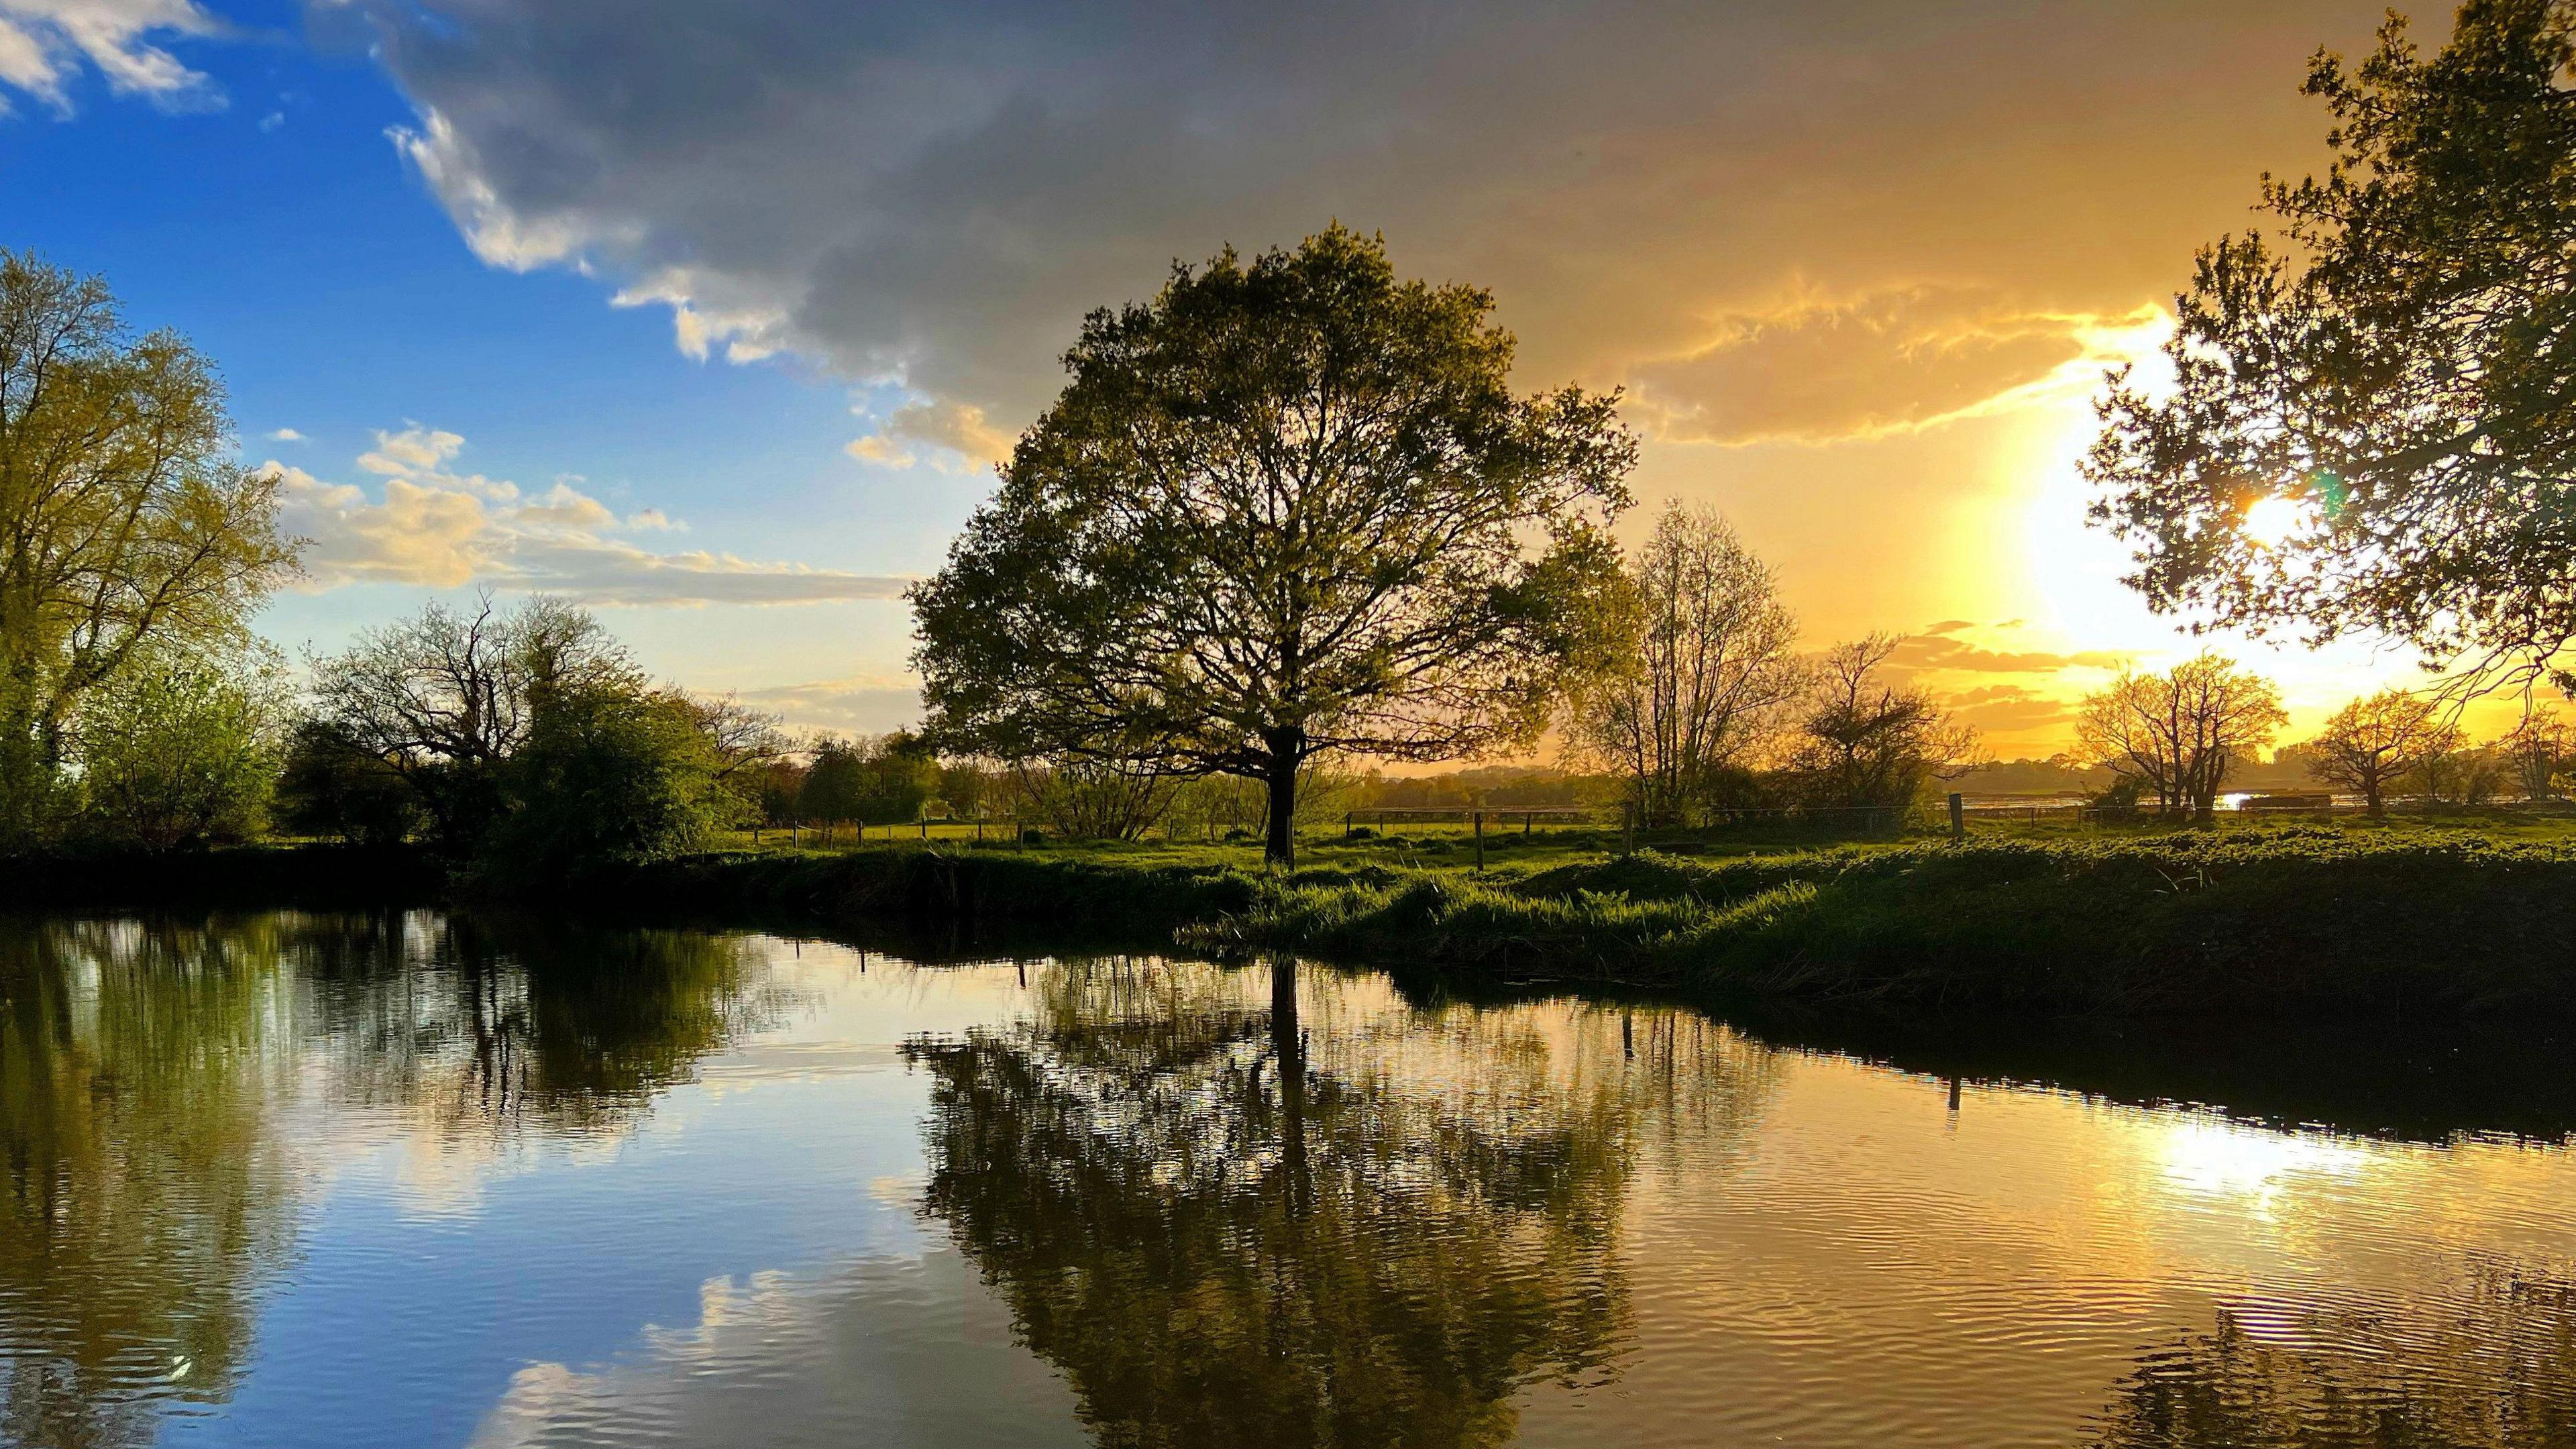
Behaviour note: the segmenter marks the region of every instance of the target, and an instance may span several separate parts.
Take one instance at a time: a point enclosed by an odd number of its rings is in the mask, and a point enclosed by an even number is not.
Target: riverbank
[[[1451,990],[1613,988],[1898,1014],[1927,1009],[2105,1017],[2356,1014],[2389,1020],[2576,1014],[2576,845],[2445,829],[2370,832],[2308,825],[2263,831],[1884,843],[1725,856],[1537,851],[1484,871],[1335,851],[1283,880],[1238,847],[921,848],[718,853],[525,886],[508,894],[521,907],[881,934],[893,928],[967,954],[1033,938],[1239,957],[1280,951],[1386,970]],[[0,905],[16,909],[405,905],[455,898],[427,857],[303,845],[160,857],[16,862],[0,872]]]
[[[788,912],[826,922],[905,920],[969,928],[1027,925],[1115,932],[1222,956],[1281,951],[1489,985],[1626,987],[1897,1010],[1931,1006],[2107,1016],[2279,1012],[2449,1016],[2576,1010],[2576,849],[2451,831],[2371,833],[2294,826],[2276,831],[2074,840],[1848,846],[1715,860],[1659,854],[1468,871],[1334,862],[1281,879],[1232,861],[1166,853],[867,850],[833,855],[707,856],[595,878],[585,896],[716,915]]]

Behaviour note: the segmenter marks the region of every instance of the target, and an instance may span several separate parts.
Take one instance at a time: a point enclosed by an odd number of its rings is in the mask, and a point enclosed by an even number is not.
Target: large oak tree
[[[2509,665],[2532,679],[2576,639],[2576,595],[2568,565],[2576,535],[2576,90],[2570,90],[2576,6],[2565,0],[2471,0],[2444,49],[2426,59],[2393,17],[2373,54],[2356,68],[2321,52],[2305,87],[2332,110],[2334,162],[2323,177],[2264,183],[2263,206],[2284,224],[2286,246],[2255,233],[2223,239],[2202,253],[2167,353],[2177,378],[2169,394],[2120,377],[2102,405],[2105,428],[2087,470],[2104,492],[2094,514],[2137,546],[2135,583],[2157,608],[2198,610],[2220,624],[2292,629],[2318,641],[2355,632],[2401,638],[2478,673]]]
[[[1489,292],[1397,280],[1379,241],[1336,226],[1291,249],[1179,267],[1153,302],[1092,313],[1066,358],[1069,386],[1019,442],[996,497],[973,517],[940,573],[913,590],[931,735],[946,747],[1011,758],[1102,760],[1182,774],[1233,774],[1267,782],[1270,859],[1290,861],[1298,769],[1330,750],[1405,761],[1454,758],[1534,740],[1573,674],[1607,651],[1620,586],[1607,524],[1623,506],[1636,443],[1615,417],[1615,398],[1571,389],[1523,398],[1508,385],[1514,339],[1489,321]]]

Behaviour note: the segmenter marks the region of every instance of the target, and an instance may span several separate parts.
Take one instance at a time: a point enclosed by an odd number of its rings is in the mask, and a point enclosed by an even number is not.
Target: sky
[[[1811,647],[1879,629],[1909,635],[1897,658],[2012,758],[2066,747],[2072,703],[2128,663],[2155,668],[2207,646],[2121,586],[2122,546],[2084,524],[2083,453],[2104,368],[2153,353],[2197,247],[2249,224],[2259,176],[2319,166],[2326,119],[2297,89],[2318,46],[2359,53],[2384,12],[2377,0],[1827,0],[1675,3],[877,3],[801,0],[0,0],[0,243],[109,280],[136,326],[188,334],[227,377],[244,461],[277,469],[308,575],[262,614],[259,628],[298,658],[437,598],[546,589],[586,602],[661,675],[741,696],[809,728],[887,730],[915,717],[905,583],[935,570],[1011,442],[1061,386],[1060,356],[1089,308],[1149,297],[1174,260],[1295,242],[1334,220],[1383,234],[1400,273],[1490,287],[1519,342],[1518,385],[1620,387],[1643,445],[1631,542],[1671,497],[1715,505],[1777,570]],[[2224,636],[2213,642],[2281,681],[2296,737],[2359,691],[2420,678],[2410,654],[2354,642],[2323,653]]]

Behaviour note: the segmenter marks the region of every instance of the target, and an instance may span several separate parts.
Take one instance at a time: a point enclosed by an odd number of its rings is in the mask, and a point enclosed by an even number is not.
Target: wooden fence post
[[[1963,842],[1965,830],[1964,809],[1964,799],[1961,793],[1954,792],[1948,795],[1951,835],[1954,843]]]
[[[1475,852],[1475,868],[1480,873],[1484,868],[1484,812],[1476,809],[1473,813],[1473,828]]]
[[[1638,809],[1635,801],[1625,801],[1623,805],[1623,816],[1624,832],[1623,855],[1633,855],[1638,821]]]

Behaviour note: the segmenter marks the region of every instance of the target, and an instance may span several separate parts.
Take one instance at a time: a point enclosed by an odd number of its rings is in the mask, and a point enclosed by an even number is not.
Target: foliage
[[[880,737],[818,737],[808,747],[809,761],[798,799],[800,818],[814,821],[871,824],[907,823],[921,818],[924,806],[936,796],[941,782],[941,770],[912,737],[898,732]]]
[[[2361,793],[2371,814],[2384,813],[2386,793],[2393,782],[2418,770],[2436,757],[2457,750],[2462,732],[2442,714],[2435,702],[2397,688],[2352,701],[2330,719],[2321,735],[2311,745],[2310,769],[2321,779]]]
[[[75,724],[83,831],[101,839],[156,850],[249,838],[264,829],[282,753],[286,705],[273,662],[257,653],[229,658],[155,656],[134,662],[88,694]]]
[[[277,822],[292,833],[333,838],[361,846],[390,846],[408,841],[427,821],[410,783],[394,765],[362,748],[327,720],[305,719],[292,729],[277,784]]]
[[[530,738],[539,694],[548,687],[568,696],[595,689],[642,692],[646,682],[619,645],[587,613],[563,601],[539,596],[504,614],[486,597],[467,615],[433,602],[413,617],[363,632],[349,650],[314,663],[315,716],[356,749],[391,766],[406,779],[430,820],[433,838],[453,855],[477,849],[509,808],[501,767]]]
[[[2218,654],[2205,652],[2160,675],[2129,671],[2085,701],[2077,724],[2080,749],[2122,774],[2133,775],[2157,795],[2160,811],[2171,816],[2187,807],[2197,819],[2207,822],[2230,771],[2273,737],[2286,718],[2274,685]]]
[[[1328,751],[1416,761],[1456,757],[1533,741],[1573,673],[1601,654],[1617,565],[1605,524],[1623,505],[1636,447],[1607,398],[1572,390],[1521,399],[1509,390],[1512,337],[1487,322],[1493,298],[1479,289],[1397,281],[1380,242],[1334,227],[1290,250],[1178,268],[1154,302],[1092,313],[1065,361],[1072,380],[1004,466],[1001,492],[972,519],[939,574],[913,591],[931,730],[945,749],[1006,759],[1098,759],[1178,774],[1232,774],[1265,781],[1277,799],[1268,846],[1275,861],[1290,856],[1298,766]]]
[[[1041,820],[1054,834],[1073,840],[1135,840],[1166,819],[1180,781],[1172,776],[1114,761],[1070,759],[1054,767],[1024,764],[1013,769],[1007,780],[1015,818]]]
[[[2093,514],[2138,546],[2135,583],[2158,609],[2202,608],[2220,625],[2296,626],[2317,640],[2360,632],[2408,639],[2438,657],[2517,665],[2528,679],[2576,638],[2576,600],[2565,569],[2576,533],[2576,355],[2564,343],[2576,313],[2576,119],[2568,80],[2576,13],[2564,0],[2470,0],[2440,53],[2423,58],[2395,16],[2357,69],[2321,52],[2305,87],[2332,111],[2335,160],[2323,178],[2264,183],[2263,204],[2286,228],[2284,249],[2251,232],[2203,250],[2166,353],[2177,379],[2169,396],[2115,375],[2086,472],[2103,491]]]
[[[1977,763],[1974,731],[1951,718],[1927,691],[1896,686],[1883,679],[1882,668],[1901,640],[1893,636],[1876,634],[1830,649],[1819,662],[1790,763],[1808,803],[1831,807],[1899,807],[1912,804],[1934,779],[1963,772]]]
[[[2488,805],[2512,778],[2512,764],[2494,747],[2471,747],[2462,736],[2455,735],[2427,754],[2414,774],[2426,796],[2437,805],[2474,808]]]
[[[0,250],[0,788],[0,848],[27,843],[46,825],[83,697],[152,659],[238,646],[247,614],[294,568],[294,546],[277,532],[277,481],[229,462],[230,430],[220,383],[208,361],[174,332],[132,337],[103,281],[46,265],[32,256]]]
[[[2576,760],[2576,728],[2565,716],[2552,712],[2532,711],[2497,745],[2509,761],[2525,800],[2552,799],[2564,789],[2562,777]]]
[[[315,709],[301,779],[309,785],[303,806],[314,818],[372,822],[360,830],[389,831],[382,770],[401,780],[439,847],[451,857],[478,857],[489,872],[549,876],[580,865],[656,858],[701,846],[713,830],[752,818],[763,767],[779,748],[774,722],[727,699],[701,699],[652,685],[619,644],[587,613],[561,600],[538,597],[502,614],[486,598],[470,616],[433,603],[411,618],[366,633],[345,653],[315,662]]]
[[[636,689],[613,679],[541,685],[532,694],[526,738],[497,771],[508,808],[482,847],[488,866],[552,875],[583,866],[659,859],[703,847],[718,827],[733,823],[733,798],[723,786],[723,759],[691,701],[676,692]]]
[[[1775,577],[1713,510],[1670,503],[1646,548],[1627,568],[1636,628],[1625,666],[1582,693],[1571,716],[1577,745],[1627,777],[1644,824],[1677,825],[1723,790],[1725,779],[1759,750],[1806,683],[1794,657],[1795,620],[1779,599]]]

